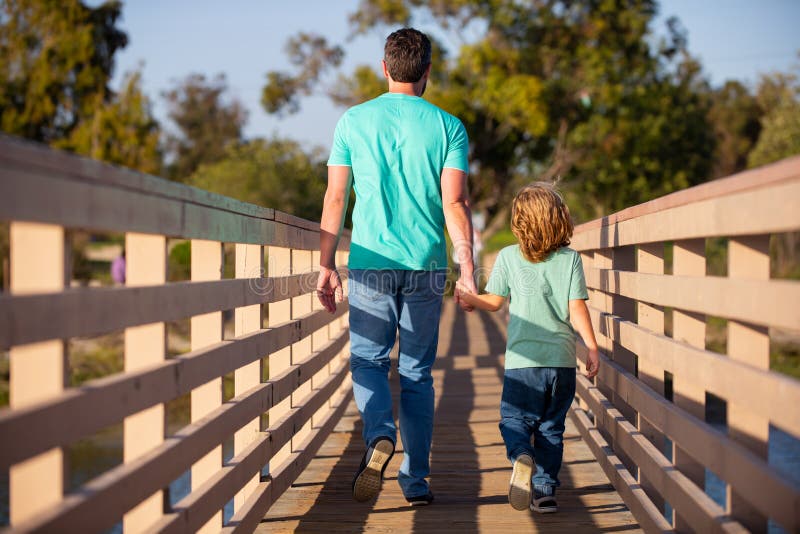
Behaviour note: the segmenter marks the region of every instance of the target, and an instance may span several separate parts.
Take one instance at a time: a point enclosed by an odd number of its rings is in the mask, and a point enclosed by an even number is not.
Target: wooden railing
[[[572,246],[581,252],[590,293],[590,309],[604,357],[599,376],[592,382],[581,376],[578,382],[579,406],[571,412],[585,439],[645,530],[716,531],[766,530],[768,517],[791,533],[800,531],[800,486],[766,461],[771,425],[800,440],[800,381],[770,371],[770,327],[800,332],[800,281],[770,279],[770,235],[800,230],[800,156],[765,167],[675,193],[577,227]],[[726,238],[727,276],[707,276],[706,239]],[[705,347],[708,316],[727,320],[726,355]],[[718,505],[705,491],[706,468],[724,481],[726,487],[725,506]],[[726,407],[727,433],[706,423],[707,403]],[[585,359],[585,346],[578,356]]]
[[[0,221],[10,221],[10,294],[0,295],[0,350],[10,349],[10,408],[0,410],[0,470],[10,470],[10,510],[12,531],[95,532],[105,530],[123,519],[126,532],[252,531],[269,507],[298,476],[342,414],[350,395],[347,359],[346,302],[332,315],[321,309],[312,294],[316,281],[318,224],[191,187],[91,161],[2,136],[0,140]],[[125,287],[69,288],[69,235],[72,230],[125,233],[127,279]],[[124,420],[124,462],[65,495],[65,446]],[[124,372],[68,388],[65,340],[78,336],[94,336],[124,328]],[[166,283],[167,237],[191,240],[191,281]],[[191,352],[167,359],[165,323],[191,317]],[[165,435],[165,402],[191,393],[191,423],[170,436]],[[163,488],[191,468],[191,493],[171,507]],[[235,279],[223,279],[223,243],[235,243]],[[223,310],[234,310],[235,338],[223,339]],[[234,372],[234,398],[223,401],[222,376]],[[233,435],[233,458],[223,463],[222,443]],[[234,498],[234,516],[223,526],[221,509]],[[349,240],[345,235],[339,257],[343,265]],[[269,324],[263,325],[263,307],[267,308]]]

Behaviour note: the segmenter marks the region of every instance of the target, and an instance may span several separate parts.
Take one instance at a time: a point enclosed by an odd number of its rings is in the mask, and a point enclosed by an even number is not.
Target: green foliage
[[[350,19],[353,34],[414,24],[435,25],[439,32],[450,33],[449,42],[461,43],[454,55],[434,39],[434,67],[425,97],[463,120],[471,140],[470,191],[477,207],[502,220],[513,190],[531,179],[560,180],[572,198],[577,219],[591,217],[704,181],[709,175],[715,138],[707,116],[710,104],[698,64],[686,53],[686,36],[675,19],[669,19],[666,37],[656,44],[651,28],[657,11],[655,0],[602,0],[588,1],[543,0],[534,2],[461,0],[363,0]],[[328,92],[337,104],[354,105],[385,91],[385,80],[371,68],[362,65],[351,75],[342,77]],[[297,110],[297,95],[308,94],[309,84],[318,81],[316,74],[307,79],[301,91],[284,81],[305,75],[307,63],[297,64],[299,74],[269,73],[273,80],[264,91],[284,91],[264,108],[271,113]],[[467,24],[483,30],[479,39],[465,43],[460,34]],[[311,71],[320,71],[318,55]]]
[[[484,253],[498,251],[507,246],[518,243],[509,226],[506,226],[494,233],[484,243]]]
[[[756,99],[743,84],[737,81],[729,80],[720,88],[711,93],[711,108],[709,114],[709,119],[713,125],[716,139],[716,146],[712,174],[714,178],[728,176],[747,168],[747,156],[758,138],[761,128],[759,120],[762,112]]]
[[[184,181],[202,165],[218,162],[225,157],[228,145],[234,144],[242,140],[242,129],[246,121],[247,115],[241,103],[235,99],[226,102],[224,97],[228,88],[224,74],[219,74],[212,80],[207,80],[203,74],[191,74],[176,84],[174,88],[164,93],[169,107],[168,115],[177,127],[179,133],[167,136],[167,149],[172,160],[168,168],[168,173],[173,179]]]
[[[229,146],[220,161],[200,167],[187,181],[192,185],[255,204],[276,209],[311,220],[319,220],[326,186],[326,168],[319,155],[308,155],[297,142],[281,139],[258,139]]]
[[[750,167],[760,166],[777,161],[784,158],[800,154],[800,83],[797,76],[793,74],[777,74],[764,77],[760,85],[757,98],[765,112],[761,122],[762,131],[755,146],[748,157],[748,163]]]
[[[91,118],[96,109],[109,101],[112,94],[108,86],[113,69],[115,52],[127,45],[127,35],[116,27],[123,5],[118,1],[109,1],[95,8],[88,7],[79,0],[46,1],[38,0],[7,0],[0,4],[0,128],[8,133],[47,143],[68,138],[79,124]]]
[[[800,350],[796,341],[793,343],[774,343],[770,352],[770,369],[777,372],[787,375],[796,379],[800,379]]]
[[[261,102],[267,112],[280,115],[296,113],[300,109],[299,100],[300,95],[310,95],[314,86],[329,67],[335,67],[340,64],[344,54],[340,46],[329,46],[325,38],[318,35],[306,33],[301,33],[289,40],[286,46],[286,51],[292,64],[301,68],[299,74],[293,76],[289,74],[280,72],[267,72],[267,83],[263,89]]]
[[[182,241],[171,248],[168,259],[168,280],[171,281],[191,280],[191,241]]]
[[[135,72],[128,75],[124,83],[124,90],[112,100],[97,108],[92,116],[78,124],[67,139],[56,141],[53,145],[96,159],[152,174],[160,174],[162,157],[159,145],[160,130],[159,125],[152,115],[150,101],[141,89],[141,73]]]

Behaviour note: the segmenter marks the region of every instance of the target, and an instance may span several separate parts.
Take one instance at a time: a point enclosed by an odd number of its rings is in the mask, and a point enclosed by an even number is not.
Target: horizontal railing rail
[[[765,531],[770,519],[788,531],[800,530],[800,483],[767,459],[771,433],[779,430],[800,441],[800,385],[800,381],[770,370],[770,328],[800,334],[800,281],[770,278],[770,238],[783,233],[800,231],[800,156],[768,166],[679,192],[576,227],[572,245],[582,256],[590,298],[590,311],[604,356],[598,377],[592,381],[580,376],[572,417],[629,507],[646,530],[689,530],[706,532]],[[725,276],[707,275],[707,239],[726,257]],[[722,335],[724,348],[707,346],[710,324]],[[585,361],[586,347],[579,346],[579,358]]]
[[[181,184],[96,162],[0,135],[0,221],[10,223],[10,292],[0,295],[0,350],[9,349],[11,406],[0,410],[0,469],[9,471],[11,532],[101,532],[122,521],[126,530],[164,532],[251,531],[273,502],[291,485],[338,421],[349,400],[347,302],[341,303],[333,315],[323,310],[313,295],[319,260],[317,223]],[[70,287],[70,236],[73,231],[125,234],[126,285],[118,287]],[[124,371],[71,387],[68,383],[68,340],[124,331]],[[66,448],[122,422],[122,461],[68,492]],[[191,281],[167,282],[167,239],[190,240]],[[191,319],[190,350],[168,358],[166,323]],[[189,394],[192,422],[167,436],[165,404]],[[166,487],[191,470],[191,491],[171,505]],[[224,244],[234,244],[235,279],[223,279]],[[233,335],[225,337],[223,311],[234,310]],[[233,374],[233,398],[224,398],[222,379]],[[344,264],[350,237],[344,235],[336,258]],[[233,457],[223,462],[222,443],[233,439]],[[223,524],[223,508],[233,499],[233,515]]]

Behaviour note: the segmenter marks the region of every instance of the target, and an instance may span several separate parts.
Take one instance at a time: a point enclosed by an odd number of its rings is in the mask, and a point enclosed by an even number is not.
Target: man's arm
[[[318,297],[322,305],[331,313],[336,310],[336,301],[341,302],[343,298],[341,282],[336,269],[335,254],[343,227],[346,209],[349,198],[351,182],[351,168],[347,166],[328,166],[328,183],[324,199],[323,210],[320,225],[320,272],[316,288]]]
[[[455,292],[457,302],[466,310],[471,311],[472,307],[461,300],[460,296],[464,290],[474,293],[478,292],[474,284],[473,240],[473,234],[467,189],[466,173],[460,170],[452,168],[444,168],[441,177],[442,200],[446,226],[454,247],[455,255],[460,266],[460,277],[458,282],[461,287],[457,286]]]

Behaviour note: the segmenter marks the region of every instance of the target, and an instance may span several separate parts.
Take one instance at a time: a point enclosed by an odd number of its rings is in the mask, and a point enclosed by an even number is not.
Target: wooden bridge
[[[400,456],[391,463],[383,491],[375,503],[358,504],[349,497],[350,480],[363,451],[350,389],[346,303],[334,316],[320,309],[313,297],[319,225],[281,212],[7,138],[0,138],[0,220],[10,222],[10,293],[0,295],[0,350],[9,349],[11,406],[0,411],[0,472],[9,472],[10,532],[102,532],[121,524],[125,532],[376,531],[450,531],[765,531],[769,524],[800,532],[800,476],[767,459],[773,431],[800,440],[800,382],[769,370],[770,329],[800,331],[800,282],[770,278],[770,236],[800,230],[800,157],[670,195],[577,227],[573,245],[583,258],[594,322],[605,356],[597,380],[580,379],[568,426],[559,514],[544,516],[512,511],[505,497],[510,470],[497,428],[501,383],[504,321],[497,315],[461,312],[448,300],[434,375],[437,398],[431,481],[437,501],[428,508],[413,509],[404,502],[394,479]],[[125,233],[127,272],[126,286],[70,288],[70,237],[73,230]],[[68,340],[124,330],[124,371],[71,388],[67,383]],[[124,428],[123,461],[71,488],[66,450],[80,440],[121,422]],[[170,239],[191,240],[191,281],[167,281],[167,252]],[[168,324],[191,317],[191,350],[179,355],[167,354]],[[191,397],[191,423],[178,429],[166,429],[165,405],[186,395]],[[706,240],[725,238],[726,273],[707,276]],[[707,348],[707,326],[712,319],[725,319],[725,346]],[[191,470],[191,489],[177,499],[169,484]],[[234,244],[234,278],[225,278],[225,244]],[[721,498],[704,491],[712,478],[721,484]],[[233,331],[226,335],[224,312],[233,310]],[[222,378],[233,376],[233,396],[225,394]],[[348,239],[344,237],[338,260],[346,263]],[[724,426],[710,424],[712,413],[723,414]],[[233,439],[232,453],[223,455],[223,445]]]

